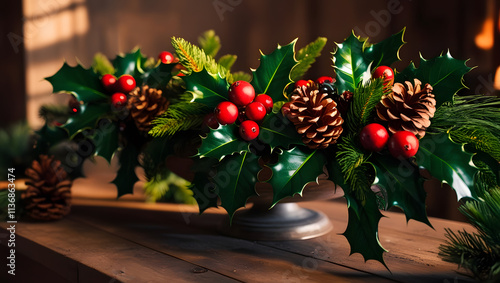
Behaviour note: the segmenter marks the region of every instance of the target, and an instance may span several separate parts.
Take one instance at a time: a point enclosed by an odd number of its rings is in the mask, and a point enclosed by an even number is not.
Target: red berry
[[[387,85],[393,86],[392,85],[394,81],[394,72],[390,67],[386,66],[378,66],[374,71],[372,77],[375,78],[382,78],[384,81],[384,86]]]
[[[239,112],[237,106],[231,102],[227,101],[223,101],[216,107],[214,112],[217,120],[220,124],[224,125],[228,124],[232,124],[237,120]]]
[[[317,84],[322,84],[324,83],[333,84],[334,80],[332,77],[326,76],[321,76],[323,77],[319,77],[316,81]]]
[[[159,54],[158,58],[162,61],[160,62],[164,64],[169,64],[173,62],[175,58],[174,58],[173,54],[167,51],[163,51]]]
[[[249,120],[245,120],[247,121],[242,122],[239,128],[239,132],[242,139],[249,141],[254,139],[258,137],[259,133],[259,127],[257,123],[253,121]]]
[[[249,119],[257,122],[263,120],[267,113],[266,107],[260,102],[251,102],[245,109],[245,113],[247,118]]]
[[[112,92],[115,84],[117,80],[115,76],[111,74],[106,74],[101,78],[101,82],[104,87],[108,92]]]
[[[112,104],[115,108],[120,108],[124,106],[125,105],[127,101],[127,97],[125,94],[118,92],[116,93],[115,93],[111,96],[111,100]]]
[[[218,128],[219,124],[215,115],[215,113],[208,113],[204,118],[204,125],[208,126],[209,128],[214,129]]]
[[[271,97],[269,95],[265,94],[260,94],[258,95],[257,95],[254,101],[262,103],[266,109],[267,113],[269,113],[272,111],[273,107],[273,101]]]
[[[362,146],[367,150],[373,152],[379,152],[384,148],[388,141],[389,135],[385,127],[377,123],[372,123],[365,126],[360,133],[360,141]]]
[[[388,147],[390,152],[393,157],[400,159],[407,159],[413,156],[417,153],[419,146],[419,141],[417,137],[412,133],[408,131],[399,131],[392,135],[388,143]]]
[[[121,76],[120,76],[117,81],[117,86],[116,90],[121,92],[123,93],[127,93],[132,91],[136,86],[136,82],[134,78],[130,75],[126,74]]]
[[[249,83],[245,81],[236,81],[230,86],[229,91],[229,97],[230,101],[239,106],[245,106],[252,102],[254,100],[255,96],[255,91],[252,85]]]
[[[310,81],[304,80],[297,80],[299,81],[295,82],[295,88],[301,87],[304,86],[308,86],[310,83]]]

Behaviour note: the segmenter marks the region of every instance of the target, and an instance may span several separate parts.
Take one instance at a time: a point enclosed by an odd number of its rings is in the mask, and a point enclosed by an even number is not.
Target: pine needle
[[[186,131],[200,126],[203,122],[204,116],[207,112],[206,106],[202,104],[185,102],[186,103],[178,103],[170,106],[165,114],[155,119],[152,123],[154,126],[148,133],[154,137],[158,137],[171,136],[180,131]]]
[[[354,90],[353,100],[350,106],[349,113],[347,123],[348,128],[352,133],[356,133],[369,122],[373,120],[374,111],[375,107],[379,102],[383,95],[383,83],[381,79],[375,79],[377,80],[371,81],[364,85],[360,85],[359,87]]]
[[[216,56],[221,47],[220,38],[216,34],[214,30],[206,30],[202,35],[198,37],[198,41],[199,45],[204,52],[209,56],[214,57]]]

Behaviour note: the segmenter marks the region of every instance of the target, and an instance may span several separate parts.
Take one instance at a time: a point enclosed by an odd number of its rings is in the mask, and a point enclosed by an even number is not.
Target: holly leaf
[[[229,85],[226,80],[222,78],[218,75],[213,76],[204,69],[199,72],[193,72],[188,76],[184,76],[183,79],[186,84],[186,91],[192,93],[193,97],[192,101],[204,104],[211,108],[215,108],[219,103],[223,101],[228,100],[227,96]]]
[[[365,58],[364,52],[366,41],[366,39],[362,39],[358,36],[354,36],[354,32],[342,43],[336,43],[337,47],[333,54],[334,67],[337,75],[335,85],[337,88],[339,93],[346,91],[354,92],[359,83],[363,81],[363,77],[369,69],[371,61]]]
[[[160,63],[159,65],[143,74],[143,80],[149,87],[159,89],[164,89],[171,79],[172,77],[172,69],[178,64],[174,63],[170,64],[166,64]]]
[[[198,156],[203,157],[207,157],[214,158],[218,160],[222,159],[224,156],[233,154],[234,153],[244,152],[249,150],[249,144],[245,141],[241,139],[237,133],[239,128],[234,124],[230,125],[220,125],[217,129],[213,129],[208,133],[206,137],[202,138],[202,143],[198,151]]]
[[[373,163],[376,173],[376,178],[374,185],[378,186],[382,193],[386,201],[387,205],[386,209],[396,206],[402,209],[406,216],[407,221],[413,219],[424,223],[432,227],[427,217],[425,202],[426,197],[426,193],[423,187],[423,180],[421,179],[418,167],[406,160],[402,161],[383,155],[373,154]]]
[[[348,206],[348,226],[343,234],[349,242],[351,250],[349,254],[360,253],[366,261],[373,259],[378,261],[388,268],[383,259],[383,253],[387,251],[382,246],[378,237],[378,224],[382,216],[377,206],[376,198],[374,194],[370,194],[362,201],[358,200],[351,196],[344,194],[349,201],[349,203],[356,203],[355,206]],[[358,212],[355,211],[353,207],[358,207]]]
[[[118,126],[109,119],[103,119],[99,121],[99,126],[94,133],[92,137],[92,140],[95,146],[95,154],[104,158],[110,163],[113,156],[115,152],[119,147],[118,140]]]
[[[364,49],[364,56],[368,62],[373,62],[371,67],[374,69],[379,66],[389,66],[395,62],[400,61],[399,55],[399,51],[405,43],[403,39],[405,30],[407,28],[403,28],[401,31],[389,37],[378,43],[372,45]]]
[[[269,181],[273,188],[273,206],[282,199],[286,197],[291,197],[297,194],[301,195],[304,188],[309,182],[316,181],[318,176],[323,173],[323,167],[326,162],[326,158],[322,152],[317,150],[311,151],[307,149],[303,149],[297,146],[289,150],[285,150],[280,153],[279,160],[277,163],[269,166],[274,173]]]
[[[449,184],[455,191],[459,200],[465,197],[473,198],[474,176],[479,170],[473,164],[472,160],[473,154],[469,153],[464,150],[464,145],[455,143],[449,138],[448,134],[440,134],[438,135],[427,135],[421,139],[419,149],[416,155],[416,161],[418,165],[426,169],[436,178]]]
[[[297,63],[294,57],[294,50],[296,39],[289,44],[284,46],[277,45],[279,46],[270,54],[266,55],[261,52],[260,65],[256,70],[252,70],[253,75],[253,79],[251,82],[257,94],[266,93],[264,94],[270,95],[274,102],[286,100],[285,96],[283,95],[285,87],[292,82],[290,78],[290,73],[292,69]]]
[[[94,128],[96,126],[98,119],[109,111],[111,106],[108,104],[101,103],[103,104],[86,104],[82,105],[80,111],[76,114],[70,116],[66,123],[61,127],[65,129],[68,133],[70,139],[74,137],[78,133],[86,129]]]
[[[292,81],[296,81],[300,79],[309,69],[314,62],[315,62],[316,58],[320,56],[323,49],[327,42],[327,38],[323,37],[318,37],[317,39],[299,50],[296,54],[296,59],[299,63],[292,69],[290,76]]]
[[[119,152],[119,157],[120,167],[117,172],[116,178],[111,182],[116,185],[118,192],[117,198],[118,198],[126,194],[132,194],[133,190],[134,184],[139,180],[135,172],[136,166],[139,166],[138,157],[139,150],[135,144],[130,143]]]
[[[65,62],[61,68],[57,73],[50,77],[44,78],[52,84],[54,94],[55,92],[64,92],[72,94],[80,101],[86,103],[103,101],[109,98],[109,96],[105,94],[105,91],[100,81],[99,75],[92,71],[92,69],[86,69],[79,64],[73,68]]]
[[[195,158],[194,163],[191,169],[195,174],[190,188],[193,192],[193,196],[197,202],[200,210],[200,214],[207,209],[211,207],[218,207],[218,189],[215,184],[209,177],[212,169],[215,165],[219,164],[219,160],[211,158]]]
[[[128,74],[133,76],[136,80],[136,85],[141,85],[142,83],[141,77],[143,73],[141,66],[142,62],[146,61],[148,59],[142,55],[140,49],[135,49],[137,50],[130,53],[125,54],[122,56],[120,55],[116,56],[112,63],[115,69],[115,76],[118,77],[124,74]]]
[[[301,135],[298,134],[292,122],[290,121],[280,113],[272,113],[267,115],[267,116],[260,126],[259,140],[271,146],[271,150],[278,146],[288,148],[291,144],[295,144],[299,145],[303,144]]]
[[[417,69],[413,63],[412,63],[400,73],[395,73],[395,81],[403,83],[405,81],[409,81],[413,83],[413,79],[416,78],[420,80],[423,84],[428,83],[434,88],[432,92],[435,96],[436,102],[436,108],[448,101],[453,101],[453,97],[460,89],[465,88],[463,76],[473,68],[466,66],[467,60],[458,60],[452,57],[449,51],[444,55],[441,55],[432,59],[426,60],[421,55],[419,66]]]
[[[218,194],[221,200],[221,206],[225,208],[231,219],[235,211],[241,207],[244,207],[248,198],[257,194],[255,190],[255,185],[257,181],[257,174],[261,169],[257,156],[249,152],[244,152],[240,154],[225,157],[217,168],[217,174],[212,178],[218,189]]]

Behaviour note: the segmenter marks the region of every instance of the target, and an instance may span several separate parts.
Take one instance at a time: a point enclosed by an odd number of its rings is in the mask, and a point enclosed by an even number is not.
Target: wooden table
[[[380,225],[380,239],[383,246],[390,251],[384,256],[392,274],[376,261],[364,262],[359,254],[349,256],[349,247],[346,239],[340,235],[346,228],[347,210],[344,200],[302,203],[303,207],[319,210],[328,215],[334,226],[333,231],[324,236],[310,240],[277,242],[254,242],[222,236],[217,229],[217,225],[225,220],[226,214],[222,209],[212,209],[199,216],[196,207],[172,204],[151,204],[135,201],[75,199],[71,214],[61,221],[46,223],[18,223],[16,227],[16,278],[6,274],[5,266],[7,223],[0,224],[1,282],[239,282],[427,282],[438,282],[443,283],[468,282],[467,278],[455,273],[457,266],[442,261],[437,257],[438,247],[444,239],[444,228],[449,227],[455,230],[471,227],[463,223],[438,219],[430,219],[436,230],[411,220],[407,227],[404,215],[387,211]]]

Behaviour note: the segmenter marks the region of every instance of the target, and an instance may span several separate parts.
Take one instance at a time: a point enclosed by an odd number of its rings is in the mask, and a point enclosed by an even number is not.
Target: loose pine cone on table
[[[433,89],[429,83],[422,87],[422,83],[418,79],[414,79],[413,86],[410,81],[405,81],[406,87],[400,83],[395,83],[390,94],[384,95],[376,107],[378,119],[388,122],[388,128],[391,133],[404,130],[409,131],[421,138],[425,135],[425,131],[430,125],[430,120],[434,115],[436,108],[436,103],[435,96],[431,93]]]
[[[327,97],[328,93],[321,93],[316,87],[304,86],[295,89],[291,96],[290,101],[285,104],[282,109],[283,113],[289,120],[293,122],[298,133],[302,135],[302,142],[312,149],[323,149],[336,142],[343,130],[342,125],[344,121],[338,111],[336,102],[332,99]]]
[[[21,196],[27,215],[34,219],[47,221],[60,219],[70,213],[71,199],[71,188],[72,182],[68,177],[66,172],[61,166],[60,161],[46,155],[40,155],[39,161],[35,160],[32,163],[31,168],[27,168],[25,172],[28,179],[26,182],[27,189]]]
[[[137,128],[142,131],[147,132],[152,128],[151,121],[158,116],[162,114],[167,110],[169,103],[166,98],[162,96],[162,91],[145,85],[145,86],[135,88],[132,92],[129,93],[128,108]]]

